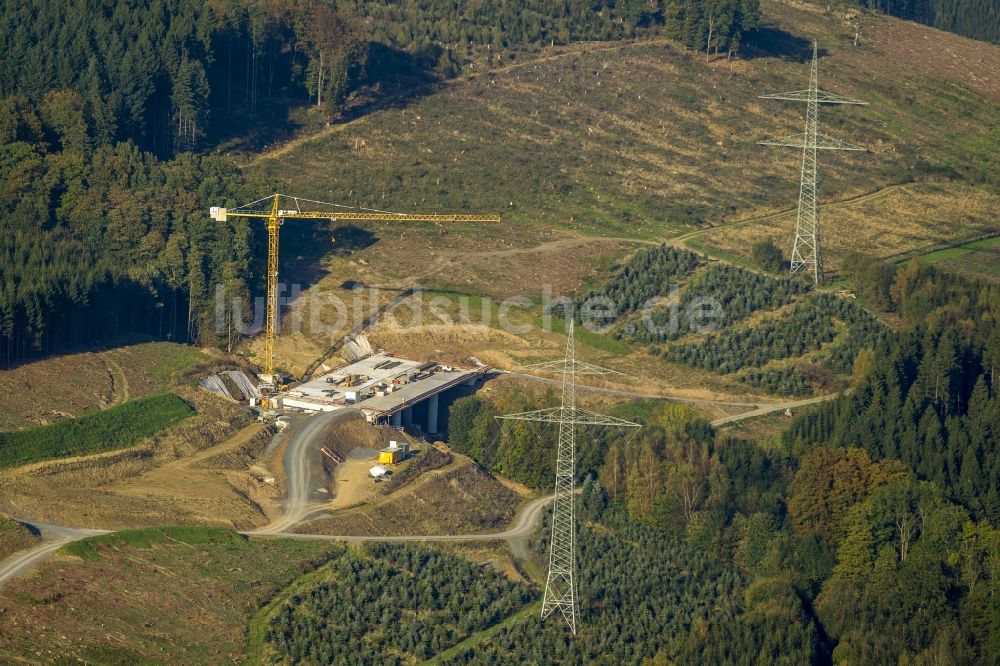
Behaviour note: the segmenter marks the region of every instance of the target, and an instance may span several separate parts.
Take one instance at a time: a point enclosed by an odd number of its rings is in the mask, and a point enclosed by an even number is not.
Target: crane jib
[[[422,214],[400,213],[353,207],[275,194],[232,210],[217,205],[210,208],[210,216],[214,221],[225,222],[230,218],[256,218],[266,220],[268,229],[268,259],[264,351],[262,362],[262,378],[266,377],[265,382],[274,380],[276,356],[275,347],[279,308],[277,275],[278,266],[279,227],[285,219],[314,219],[336,221],[416,222],[491,223],[500,223],[500,215],[434,214]],[[298,209],[300,203],[318,204],[335,208],[354,210],[303,211]],[[280,208],[280,202],[294,202],[295,209]],[[259,208],[270,199],[269,210],[247,210],[253,207]]]
[[[281,219],[297,218],[302,219],[327,219],[333,221],[371,221],[388,222],[397,221],[420,222],[457,222],[480,223],[499,223],[502,218],[498,215],[439,214],[384,213],[366,212],[304,211],[284,210],[279,210],[272,216]],[[230,217],[255,218],[267,219],[272,217],[271,213],[255,211],[243,211],[231,210],[221,207],[211,207],[210,212],[211,218],[217,221],[226,221]]]

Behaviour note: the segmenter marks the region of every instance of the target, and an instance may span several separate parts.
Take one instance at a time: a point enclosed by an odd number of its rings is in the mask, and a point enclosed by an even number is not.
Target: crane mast
[[[278,290],[279,244],[280,228],[286,219],[327,219],[331,221],[362,221],[433,222],[499,223],[500,215],[433,214],[398,213],[374,210],[361,210],[338,206],[345,210],[323,211],[302,211],[299,206],[300,202],[317,203],[332,206],[336,205],[277,194],[235,209],[211,206],[210,213],[213,220],[224,222],[231,217],[263,220],[266,224],[268,236],[267,279],[265,314],[264,358],[261,367],[264,382],[275,382],[276,338],[279,325]],[[249,209],[266,201],[271,198],[269,209]],[[281,207],[282,198],[296,207],[286,210]]]

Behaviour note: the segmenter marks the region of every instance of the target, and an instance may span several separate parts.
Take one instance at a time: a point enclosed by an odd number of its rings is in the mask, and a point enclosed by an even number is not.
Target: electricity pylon
[[[779,146],[799,148],[803,151],[798,212],[795,237],[791,258],[791,273],[795,274],[802,269],[811,270],[816,284],[820,282],[822,275],[817,188],[817,150],[865,151],[864,148],[818,134],[818,104],[837,104],[868,105],[864,102],[824,91],[818,89],[817,44],[814,40],[814,45],[809,88],[792,92],[764,95],[760,98],[807,102],[805,132],[758,143],[762,145]]]
[[[564,359],[527,366],[530,370],[561,371],[563,375],[561,406],[557,407],[495,417],[499,420],[516,420],[559,424],[555,485],[548,571],[541,613],[542,621],[558,609],[575,635],[577,626],[578,610],[574,578],[575,558],[575,426],[609,426],[639,428],[640,424],[581,409],[576,407],[576,375],[598,376],[621,373],[575,360],[574,325],[571,317],[567,323],[566,355]]]

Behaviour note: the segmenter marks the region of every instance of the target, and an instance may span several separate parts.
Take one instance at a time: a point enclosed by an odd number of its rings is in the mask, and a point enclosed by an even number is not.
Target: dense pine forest
[[[824,292],[816,293],[807,282],[706,260],[693,252],[666,245],[635,252],[603,285],[575,299],[575,317],[588,326],[604,328],[620,340],[649,343],[648,351],[653,355],[722,374],[731,374],[748,385],[781,395],[804,395],[811,392],[813,384],[827,384],[830,376],[850,373],[858,353],[888,337],[888,327],[855,301]],[[583,312],[597,312],[597,316],[583,322]],[[780,364],[786,361],[805,366],[801,368]],[[602,305],[588,308],[588,301]],[[781,269],[780,259],[774,268]]]
[[[856,0],[861,6],[894,16],[922,23],[941,29],[977,39],[994,42],[1000,42],[1000,6],[993,0]]]
[[[733,49],[759,21],[758,0],[715,0],[709,4],[687,0],[660,5],[642,0],[598,1],[509,0],[470,4],[424,0],[401,3],[308,0],[205,2],[190,0],[123,1],[79,0],[54,3],[31,0],[4,2],[0,32],[5,57],[0,72],[0,98],[20,94],[37,103],[53,90],[72,90],[80,96],[92,119],[93,138],[99,145],[128,139],[161,157],[249,132],[272,132],[287,125],[290,107],[313,104],[330,120],[338,117],[349,94],[366,85],[403,94],[423,81],[456,75],[468,63],[500,64],[521,49],[574,41],[623,39],[662,29],[696,48]]]
[[[1000,468],[997,464],[997,438],[1000,434],[1000,409],[993,377],[1000,362],[1000,290],[993,285],[971,284],[915,262],[897,271],[878,269],[877,263],[856,283],[876,300],[885,295],[883,306],[905,318],[911,326],[876,348],[876,353],[863,361],[870,367],[853,393],[796,420],[785,436],[788,447],[795,449],[821,442],[862,448],[875,460],[899,458],[923,478],[933,481],[941,490],[977,518],[1000,521]]]
[[[37,106],[19,96],[0,102],[0,185],[4,194],[0,207],[5,233],[0,236],[0,363],[11,363],[35,354],[106,343],[133,335],[224,344],[210,317],[211,286],[220,285],[232,296],[245,296],[253,274],[254,237],[245,222],[215,223],[204,214],[209,201],[230,201],[242,192],[242,175],[223,159],[185,154],[167,163],[139,150],[133,142],[99,144],[84,99],[70,90],[48,93]]]
[[[427,0],[403,3],[300,0],[267,3],[158,0],[154,2],[81,0],[56,3],[16,0],[3,4],[0,36],[4,57],[0,70],[0,179],[5,233],[0,240],[0,365],[41,354],[96,345],[137,335],[229,347],[240,328],[230,307],[218,318],[211,308],[216,289],[245,302],[259,286],[259,240],[245,222],[213,223],[204,214],[210,205],[243,203],[271,189],[265,182],[245,188],[241,172],[222,158],[197,155],[236,139],[252,146],[286,135],[296,125],[289,119],[294,110],[309,110],[314,122],[336,120],[462,72],[502,64],[524,50],[577,40],[629,39],[665,31],[697,48],[734,49],[759,20],[758,0],[721,0],[710,5],[689,1],[671,3],[669,9],[643,0],[596,2],[528,0],[465,4]]]
[[[335,560],[320,571],[315,583],[298,591],[270,618],[264,638],[277,658],[273,663],[304,663],[358,665],[380,664],[397,666],[432,657],[472,634],[498,622],[534,599],[536,590],[523,583],[514,583],[494,570],[485,572],[462,557],[419,546],[374,544]]]
[[[705,631],[717,621],[732,622],[738,614],[747,581],[737,568],[720,562],[680,537],[627,517],[617,506],[608,507],[600,488],[589,482],[584,488],[582,516],[578,539],[578,593],[582,599],[580,632],[574,637],[568,635],[565,625],[557,621],[539,622],[535,615],[521,618],[487,639],[444,660],[450,666],[462,664],[590,664],[609,666],[623,664],[714,663],[700,658],[707,648]],[[748,654],[748,658],[782,653],[784,660],[756,659],[746,662],[799,664],[808,659],[812,628],[801,622],[761,636],[760,652]],[[785,623],[783,599],[769,591],[756,595],[760,614]],[[536,545],[537,552],[546,552],[547,538]]]
[[[780,441],[748,441],[713,428],[685,406],[670,404],[641,411],[646,427],[632,440],[603,432],[579,439],[578,472],[585,485],[580,543],[593,539],[590,528],[636,543],[636,528],[665,543],[672,538],[738,573],[737,595],[719,593],[717,612],[696,621],[690,634],[652,640],[658,651],[639,655],[612,643],[601,643],[601,654],[616,655],[606,663],[639,663],[655,656],[653,663],[851,663],[992,663],[1000,637],[1000,500],[1000,466],[1000,404],[993,376],[1000,362],[1000,289],[940,272],[917,261],[899,266],[859,256],[846,261],[851,285],[870,308],[901,323],[894,330],[877,323],[855,303],[824,294],[806,295],[814,311],[865,327],[839,370],[851,373],[851,390],[835,401],[819,404],[791,420]],[[498,391],[457,401],[452,408],[451,444],[491,468],[541,489],[550,483],[555,444],[551,433],[536,433],[521,425],[502,429],[493,416],[523,408],[524,393]],[[596,561],[581,557],[582,576],[601,580],[596,590],[582,589],[583,613],[591,623],[573,643],[558,642],[551,628],[528,623],[502,632],[462,656],[477,663],[559,662],[551,654],[582,659],[617,611],[607,600],[632,588],[632,579],[608,578],[602,563],[617,549],[613,537]],[[675,261],[651,260],[662,252],[645,250],[609,281],[606,291],[627,294],[624,277],[645,266],[654,282],[673,279],[678,269]],[[650,599],[634,611],[643,617],[655,612],[663,591],[631,594],[628,599]],[[813,330],[830,335],[793,305],[787,318],[806,317],[797,339],[804,344]],[[707,359],[737,328],[696,347]],[[794,328],[788,323],[757,341],[766,348]],[[738,347],[724,358],[754,363],[749,350]],[[793,390],[800,380],[789,373],[779,378]],[[618,626],[631,636],[639,617]],[[758,374],[748,374],[747,382],[767,382]],[[556,395],[533,399],[551,405]]]

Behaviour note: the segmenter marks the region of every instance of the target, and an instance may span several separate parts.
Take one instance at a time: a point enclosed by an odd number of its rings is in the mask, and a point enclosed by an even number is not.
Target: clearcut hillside
[[[535,245],[539,238],[577,234],[662,239],[707,226],[764,215],[793,207],[797,196],[799,160],[795,150],[757,146],[756,140],[802,131],[803,105],[758,99],[760,94],[805,88],[812,40],[820,42],[820,87],[872,102],[870,107],[823,108],[821,132],[868,147],[869,154],[824,153],[821,191],[824,201],[846,200],[910,181],[940,183],[931,191],[936,200],[951,189],[965,202],[990,198],[998,183],[1000,144],[1000,48],[901,20],[869,14],[862,15],[861,45],[853,46],[854,29],[848,14],[801,3],[763,2],[765,27],[751,38],[739,60],[690,51],[666,39],[572,45],[486,71],[473,71],[406,108],[382,111],[345,125],[337,125],[252,160],[249,171],[288,192],[329,201],[397,210],[503,212],[503,228],[461,228],[478,245]],[[990,222],[964,211],[980,209],[970,203],[958,214],[935,219],[936,231],[985,227]],[[885,249],[887,254],[905,251],[923,242],[918,232]],[[916,205],[927,207],[920,198],[927,189],[913,188]],[[869,225],[891,224],[882,211]],[[449,242],[456,250],[464,241],[451,237]]]

